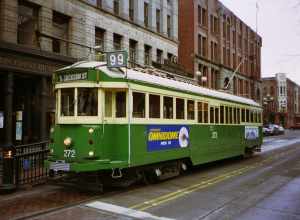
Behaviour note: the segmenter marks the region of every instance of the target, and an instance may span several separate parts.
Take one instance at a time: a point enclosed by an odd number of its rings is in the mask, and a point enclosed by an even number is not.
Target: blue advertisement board
[[[189,146],[189,127],[184,125],[149,125],[147,128],[147,149],[149,152],[154,151],[173,149],[180,148],[185,148]]]

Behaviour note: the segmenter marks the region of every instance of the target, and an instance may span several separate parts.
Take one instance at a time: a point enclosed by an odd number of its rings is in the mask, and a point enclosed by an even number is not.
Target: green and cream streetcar
[[[54,75],[56,98],[56,124],[51,130],[50,155],[46,162],[50,170],[74,173],[105,173],[114,178],[123,177],[127,174],[139,176],[153,175],[161,179],[177,175],[189,165],[196,165],[241,155],[251,154],[256,151],[260,151],[262,140],[261,106],[252,100],[200,87],[184,80],[177,80],[169,74],[155,70],[132,69],[118,68],[109,69],[105,62],[80,62],[71,66],[58,70]]]

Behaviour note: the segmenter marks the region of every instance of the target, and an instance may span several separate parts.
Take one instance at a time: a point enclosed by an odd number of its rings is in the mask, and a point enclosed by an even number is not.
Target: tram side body
[[[54,169],[77,173],[97,171],[110,171],[113,169],[131,169],[148,166],[154,166],[162,163],[174,161],[188,161],[193,165],[197,165],[245,154],[246,149],[258,148],[259,149],[262,143],[262,129],[261,125],[253,124],[224,125],[216,124],[193,124],[187,123],[173,124],[155,124],[117,123],[103,123],[97,124],[56,124],[53,131],[50,135],[51,142],[50,147],[53,152],[45,162],[50,169],[53,169],[53,163],[55,163]],[[256,129],[257,137],[250,139],[246,138],[248,129]],[[182,140],[188,142],[181,145],[179,138],[180,132],[182,129],[188,132]],[[67,148],[64,144],[64,140],[69,136],[72,140],[72,145]],[[70,151],[70,155],[66,155],[66,149]],[[88,156],[89,152],[93,152],[93,156]],[[157,132],[153,136],[151,132]],[[93,132],[89,132],[92,127]],[[61,170],[59,166],[64,166]]]
[[[175,160],[182,160],[187,159],[191,161],[193,165],[196,165],[219,160],[240,155],[244,155],[247,147],[255,147],[261,145],[261,138],[254,140],[245,140],[245,125],[150,125],[131,124],[130,128],[131,138],[130,161],[128,157],[129,153],[128,138],[128,124],[114,124],[96,125],[92,124],[88,125],[72,125],[56,125],[53,135],[54,144],[52,146],[57,155],[49,160],[58,160],[64,158],[70,165],[70,171],[79,172],[84,172],[104,170],[116,168],[124,168],[141,166]],[[185,148],[175,144],[167,150],[151,144],[155,141],[149,141],[149,126],[153,129],[156,127],[157,129],[166,128],[170,129],[174,132],[179,132],[181,127],[187,127],[189,131],[189,144]],[[71,137],[74,143],[72,147],[77,154],[69,158],[64,157],[64,151],[65,147],[63,143],[66,137]],[[171,137],[170,139],[158,140],[158,142],[166,141],[177,141]],[[95,158],[87,157],[90,151],[94,152]],[[95,129],[92,135],[88,132],[89,128]],[[259,126],[259,136],[262,137],[262,130]],[[93,144],[89,144],[90,140]]]

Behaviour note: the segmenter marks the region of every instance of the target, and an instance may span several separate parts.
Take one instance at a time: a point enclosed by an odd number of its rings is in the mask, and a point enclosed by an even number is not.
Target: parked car
[[[284,134],[284,128],[281,126],[274,124],[268,124],[264,126],[263,129],[263,134],[267,136],[268,135],[275,135]]]
[[[271,135],[271,130],[267,127],[263,127],[263,134],[264,136],[268,136]]]

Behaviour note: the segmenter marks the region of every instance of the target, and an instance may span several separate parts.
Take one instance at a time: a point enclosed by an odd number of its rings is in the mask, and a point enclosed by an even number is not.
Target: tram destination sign
[[[82,72],[84,73],[77,73],[71,74],[59,75],[58,77],[60,82],[74,81],[79,80],[86,80],[88,75],[87,72]]]
[[[107,52],[106,56],[107,58],[107,67],[109,68],[113,68],[126,67],[127,65],[127,52],[125,51],[116,51],[114,52]]]

